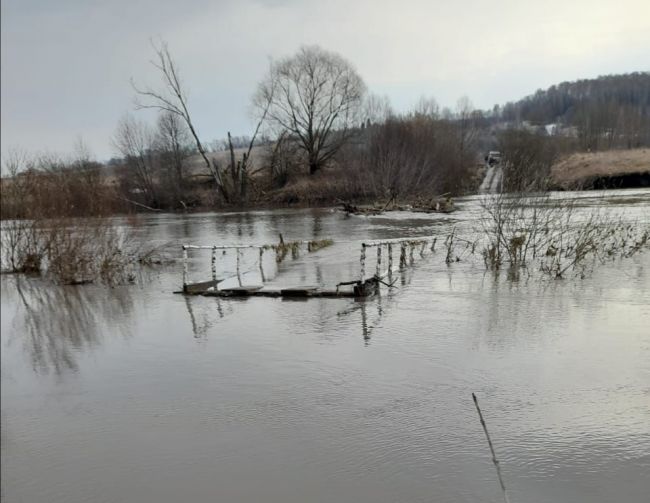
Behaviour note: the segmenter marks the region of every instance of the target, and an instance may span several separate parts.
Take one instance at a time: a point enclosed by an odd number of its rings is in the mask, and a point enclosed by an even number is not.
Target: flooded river
[[[446,266],[442,252],[422,258],[399,279],[398,287],[369,300],[335,299],[285,300],[268,298],[222,299],[174,295],[181,283],[181,262],[143,272],[137,285],[108,288],[97,286],[60,287],[18,275],[1,277],[2,500],[11,503],[142,502],[492,502],[503,501],[490,453],[470,395],[477,393],[502,469],[512,502],[647,502],[650,491],[650,253],[602,266],[586,279],[554,281],[522,280],[515,282],[486,273],[481,260],[465,260]],[[476,197],[466,199],[452,215],[389,214],[382,217],[347,217],[331,210],[283,210],[240,213],[143,216],[134,221],[119,220],[121,225],[132,226],[142,243],[163,245],[180,258],[180,244],[260,243],[296,239],[334,239],[335,245],[280,264],[271,283],[287,285],[322,284],[327,286],[359,276],[359,246],[362,240],[447,233],[452,226],[471,225],[480,210]],[[604,205],[624,212],[628,219],[649,222],[650,190],[632,190],[557,196],[580,198],[582,208]],[[193,254],[190,273],[197,280],[210,279],[210,256]],[[243,257],[244,281],[253,281],[258,269],[253,257]],[[233,269],[231,258],[223,255],[220,267]],[[268,271],[277,266],[269,256]]]

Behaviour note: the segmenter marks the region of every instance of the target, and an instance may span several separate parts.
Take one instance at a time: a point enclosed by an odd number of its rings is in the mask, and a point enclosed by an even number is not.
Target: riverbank
[[[551,175],[553,184],[562,189],[600,189],[646,187],[650,186],[650,149],[645,148],[641,149],[621,150],[612,150],[600,152],[575,153],[563,158],[551,168]]]
[[[82,172],[66,171],[63,176],[45,172],[28,172],[2,179],[2,206],[1,219],[28,218],[37,209],[45,207],[47,216],[104,216],[139,213],[193,213],[210,211],[225,212],[235,211],[322,207],[339,207],[344,203],[358,207],[364,206],[382,208],[389,202],[390,196],[378,191],[362,172],[351,168],[331,167],[313,175],[294,175],[282,186],[274,186],[262,172],[251,179],[251,189],[245,202],[237,201],[224,202],[197,160],[193,157],[188,160],[186,193],[173,204],[154,206],[142,203],[139,193],[121,195],[118,174],[113,169],[99,170],[88,185],[87,175]],[[626,150],[614,150],[590,153],[574,153],[562,158],[551,167],[550,188],[556,190],[578,190],[650,187],[650,148]],[[422,201],[440,198],[442,194],[418,194],[403,194],[391,202],[403,207],[422,205]],[[470,195],[476,192],[484,176],[484,169],[481,165],[463,188],[448,195],[454,198]],[[260,162],[259,152],[254,162]]]

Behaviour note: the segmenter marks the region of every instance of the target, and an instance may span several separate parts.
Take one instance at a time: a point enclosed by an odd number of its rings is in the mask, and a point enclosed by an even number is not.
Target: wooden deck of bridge
[[[347,289],[335,288],[326,288],[319,286],[270,287],[265,287],[260,285],[240,286],[218,289],[219,280],[194,283],[185,285],[183,290],[175,293],[213,297],[276,297],[296,299],[305,298],[354,298],[367,297],[376,293],[380,281],[376,278],[370,278],[363,282],[351,282],[343,285],[352,287]]]

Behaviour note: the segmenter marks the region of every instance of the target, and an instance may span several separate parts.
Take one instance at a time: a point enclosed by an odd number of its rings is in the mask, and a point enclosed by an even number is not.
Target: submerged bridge
[[[426,236],[367,241],[360,244],[359,267],[359,275],[347,281],[339,282],[328,287],[317,285],[301,285],[279,288],[265,285],[274,276],[266,271],[264,265],[264,258],[266,253],[275,253],[275,262],[279,264],[290,254],[295,259],[301,251],[313,252],[333,244],[331,240],[309,241],[304,240],[273,244],[229,245],[182,245],[183,264],[182,290],[178,292],[182,294],[224,297],[248,297],[252,296],[305,298],[310,297],[324,297],[331,298],[350,297],[354,298],[365,297],[377,294],[381,285],[392,287],[394,283],[394,276],[415,263],[416,255],[423,258],[427,251],[434,252],[437,240],[437,236]],[[199,251],[210,251],[210,262],[211,278],[196,282],[190,280],[190,253]],[[259,272],[260,282],[253,285],[244,285],[242,277],[243,257],[245,250],[256,257],[256,266]],[[218,258],[220,254],[234,253],[235,267],[234,275],[228,276],[222,271],[222,277],[219,277]],[[223,286],[228,280],[236,280],[236,286]],[[374,273],[367,274],[374,266]]]

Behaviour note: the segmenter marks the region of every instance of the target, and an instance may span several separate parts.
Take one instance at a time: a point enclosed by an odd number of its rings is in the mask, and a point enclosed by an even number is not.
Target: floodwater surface
[[[22,276],[1,277],[2,501],[19,503],[158,502],[500,502],[503,498],[471,394],[477,395],[493,441],[511,502],[648,502],[650,480],[650,253],[606,264],[585,279],[541,280],[530,277],[512,281],[486,272],[481,260],[462,260],[447,266],[442,251],[419,258],[397,281],[396,287],[368,300],[338,299],[285,300],[274,298],[224,299],[180,296],[181,262],[142,272],[136,285],[111,288],[89,285],[65,288]],[[135,221],[117,220],[132,228],[140,242],[161,245],[180,258],[180,244],[241,244],[277,242],[280,232],[285,240],[333,238],[335,245],[276,264],[271,252],[262,259],[272,284],[330,286],[359,276],[359,246],[362,240],[445,234],[454,226],[470,226],[480,210],[476,198],[467,198],[452,215],[389,214],[375,217],[349,217],[330,210],[283,210],[240,213],[142,216]],[[605,207],[625,211],[626,218],[647,223],[650,219],[650,190],[557,195],[579,198],[581,208]],[[210,278],[210,254],[192,253],[189,276],[198,281]],[[259,257],[244,253],[241,259],[244,284],[259,282]],[[219,274],[233,276],[235,260],[229,253],[218,257]]]

